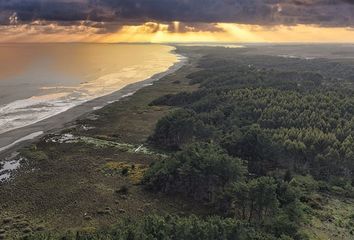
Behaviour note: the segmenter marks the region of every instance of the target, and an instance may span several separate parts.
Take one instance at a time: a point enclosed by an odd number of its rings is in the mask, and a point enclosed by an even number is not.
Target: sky
[[[354,43],[354,0],[0,0],[0,42],[105,42],[109,43],[118,42],[151,42],[155,43],[176,42],[317,42],[323,43],[334,42],[349,42]]]

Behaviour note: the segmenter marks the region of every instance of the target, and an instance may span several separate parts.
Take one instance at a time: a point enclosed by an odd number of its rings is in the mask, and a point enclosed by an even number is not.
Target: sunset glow
[[[174,29],[170,29],[168,24],[152,22],[147,22],[140,25],[129,25],[123,26],[115,32],[105,33],[100,33],[98,29],[81,24],[70,26],[61,26],[56,23],[44,23],[35,22],[31,24],[4,26],[0,26],[0,42],[98,42],[103,43],[126,42],[148,42],[155,43],[178,42],[324,42],[354,42],[354,29],[346,27],[322,27],[314,25],[303,25],[287,26],[283,25],[275,26],[267,26],[225,23],[218,23],[212,24],[216,31],[204,30],[198,30],[191,27],[186,27],[187,31],[179,32],[179,22],[173,22]]]
[[[354,42],[354,19],[352,15],[354,11],[354,5],[352,1],[342,0],[335,1],[321,0],[270,0],[265,1],[255,0],[238,0],[232,1],[220,0],[216,1],[208,0],[154,0],[150,1],[138,0],[121,1],[103,0],[9,0],[0,2],[0,42],[102,42],[106,43],[121,42],[150,42],[154,43],[177,42]]]

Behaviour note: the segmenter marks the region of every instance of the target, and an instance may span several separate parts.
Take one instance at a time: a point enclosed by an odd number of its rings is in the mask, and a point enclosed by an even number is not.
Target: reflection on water
[[[174,49],[168,46],[158,45],[101,44],[55,44],[39,45],[33,44],[0,45],[0,134],[10,130],[34,123],[64,111],[88,100],[114,92],[129,84],[146,79],[158,73],[166,70],[178,61],[178,57],[170,52]]]

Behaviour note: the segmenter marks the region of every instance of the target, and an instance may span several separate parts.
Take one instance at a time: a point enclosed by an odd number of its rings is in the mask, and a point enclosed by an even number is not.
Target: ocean
[[[121,89],[127,85],[147,79],[158,73],[165,71],[181,60],[181,56],[174,54],[172,46],[147,44],[0,44],[0,134],[32,124],[51,117],[90,100],[107,95]]]

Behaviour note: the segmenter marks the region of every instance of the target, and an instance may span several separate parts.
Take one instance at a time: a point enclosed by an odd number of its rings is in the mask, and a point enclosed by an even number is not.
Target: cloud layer
[[[116,33],[126,34],[128,40],[134,35],[143,38],[144,34],[159,39],[168,34],[175,34],[171,40],[185,38],[197,40],[203,33],[205,38],[217,41],[220,39],[225,40],[230,38],[230,34],[238,40],[242,34],[252,39],[259,39],[253,34],[276,33],[281,28],[283,32],[289,35],[293,29],[301,29],[305,26],[323,28],[343,28],[346,35],[351,34],[354,24],[354,0],[0,0],[0,41],[21,41],[29,39],[49,39],[49,41],[59,39],[60,35],[63,41],[70,36],[68,41],[76,41],[104,39],[116,39]],[[234,34],[235,25],[220,25],[219,23],[242,25],[247,25],[247,31],[238,28],[238,33]],[[270,37],[267,35],[259,41]],[[310,31],[307,36],[313,36]],[[225,30],[229,34],[225,36]]]

